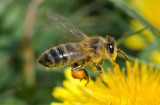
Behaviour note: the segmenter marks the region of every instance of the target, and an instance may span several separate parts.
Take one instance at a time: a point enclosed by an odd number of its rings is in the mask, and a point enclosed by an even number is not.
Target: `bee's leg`
[[[101,59],[100,62],[99,60],[97,64],[101,66],[102,64],[103,66],[104,60],[105,59]]]
[[[116,62],[117,52],[110,60],[110,61],[112,64],[112,69],[113,71],[116,64]]]
[[[116,64],[115,60],[111,59],[110,61],[112,64],[112,69],[113,71]]]
[[[102,74],[103,70],[101,66],[96,63],[93,63],[94,67],[95,66],[99,73],[99,76]]]
[[[89,76],[90,78],[88,71],[85,69],[80,69],[84,71],[85,75],[86,76],[82,79],[80,79],[80,81],[84,79],[88,81],[87,82],[85,85],[86,87],[89,82]]]
[[[83,63],[82,62],[77,62],[71,65],[72,69],[71,72],[72,72],[72,77],[76,79],[80,79],[80,81],[84,79],[87,80],[87,83],[85,85],[87,85],[89,83],[89,77],[90,77],[88,72],[86,71],[86,69],[83,68],[84,65],[85,65],[85,61]],[[82,63],[81,65],[80,63]],[[80,64],[80,65],[79,65]]]
[[[97,72],[98,70],[98,76],[103,83],[102,79],[103,80],[101,73],[102,75],[103,72],[104,71],[102,67],[101,66],[103,63],[104,59],[102,60],[97,63],[93,63],[91,68],[94,70],[95,68]]]
[[[79,69],[83,67],[85,63],[84,61],[83,63],[79,65],[78,63],[75,63],[71,65],[72,69],[72,71],[76,71],[74,70]]]
[[[102,59],[96,63],[93,63],[91,66],[91,67],[94,71],[98,71],[99,73],[99,77],[103,71],[103,68],[100,66],[103,65],[104,59]]]
[[[81,68],[79,69],[73,69],[71,70],[72,74],[72,77],[76,79],[80,79],[80,81],[84,79],[88,81],[87,82],[85,85],[87,85],[89,82],[89,73],[85,70],[87,69]]]

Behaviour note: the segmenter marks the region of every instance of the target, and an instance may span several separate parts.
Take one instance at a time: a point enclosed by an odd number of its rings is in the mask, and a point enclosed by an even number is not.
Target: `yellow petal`
[[[160,102],[160,87],[160,73],[158,68],[154,70],[152,65],[148,66],[143,63],[139,64],[138,60],[136,60],[133,66],[128,62],[126,62],[126,71],[123,67],[122,71],[119,66],[120,65],[116,65],[114,71],[112,71],[109,67],[107,72],[102,74],[102,78],[101,80],[98,76],[94,82],[92,79],[86,88],[81,82],[75,82],[74,78],[67,77],[67,80],[64,81],[64,87],[58,87],[54,89],[53,94],[54,97],[62,101],[62,103],[58,103],[54,102],[50,104],[53,105],[158,105]],[[65,73],[70,72],[70,68],[66,70]]]

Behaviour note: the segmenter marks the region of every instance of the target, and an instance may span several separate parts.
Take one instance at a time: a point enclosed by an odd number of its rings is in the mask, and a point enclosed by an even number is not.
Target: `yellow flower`
[[[51,105],[160,105],[160,73],[158,68],[154,70],[152,65],[148,66],[147,67],[144,63],[140,64],[141,66],[139,67],[139,62],[135,61],[133,68],[129,62],[126,62],[126,71],[123,67],[121,71],[118,65],[116,65],[114,71],[113,71],[109,68],[107,71],[107,73],[103,73],[102,76],[102,81],[98,76],[95,81],[91,80],[90,80],[89,84],[85,87],[86,86],[82,83],[86,81],[79,82],[81,81],[72,78],[70,68],[65,71],[65,75],[67,79],[63,82],[64,87],[58,87],[54,88],[53,93],[52,93],[54,97],[58,99],[63,102],[52,102]]]
[[[160,16],[160,11],[159,13],[160,9],[159,4],[160,4],[160,0],[151,0],[153,1],[147,0],[129,0],[130,6],[131,4],[134,8],[135,9],[147,20],[156,27],[158,28],[156,29],[160,29],[160,20],[159,22]],[[154,41],[154,37],[146,30],[145,31],[141,33],[141,35],[139,34],[132,36],[132,38],[127,39],[124,43],[125,46],[130,49],[135,50],[141,50],[146,48],[148,44],[148,41],[152,42]],[[131,21],[131,25],[135,31],[136,30],[143,28],[145,26],[143,26],[139,23],[136,21]],[[135,41],[136,40],[138,41]]]

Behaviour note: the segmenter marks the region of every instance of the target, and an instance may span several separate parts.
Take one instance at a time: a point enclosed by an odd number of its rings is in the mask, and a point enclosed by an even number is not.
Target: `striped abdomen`
[[[69,43],[67,44],[63,44],[56,47],[54,47],[48,50],[41,55],[38,62],[44,66],[50,68],[55,67],[55,68],[64,66],[70,64],[74,63],[75,62],[84,58],[84,56],[82,52],[81,53],[81,49],[79,45],[80,44],[74,43]]]

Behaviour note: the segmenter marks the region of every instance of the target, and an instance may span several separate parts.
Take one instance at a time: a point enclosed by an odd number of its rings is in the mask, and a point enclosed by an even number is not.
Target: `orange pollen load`
[[[84,79],[82,78],[86,77],[85,72],[81,70],[82,71],[73,71],[72,73],[72,77],[76,79]]]

